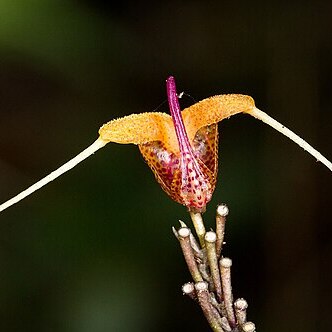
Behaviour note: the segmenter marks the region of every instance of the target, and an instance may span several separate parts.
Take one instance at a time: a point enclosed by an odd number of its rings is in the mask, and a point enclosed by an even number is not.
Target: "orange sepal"
[[[128,144],[130,143],[138,145],[150,142],[157,141],[163,142],[166,149],[175,153],[179,153],[179,147],[174,128],[171,116],[165,113],[152,112],[148,113],[134,114],[110,121],[102,126],[99,131],[100,138],[107,142],[113,142],[123,144]],[[191,143],[199,129],[218,122],[235,114],[243,112],[249,112],[254,106],[254,100],[249,96],[237,94],[230,94],[226,95],[218,95],[203,100],[183,110],[182,115],[184,123],[188,136]]]
[[[246,113],[251,111],[255,106],[253,98],[247,95],[235,94],[227,94],[223,95],[219,95],[207,98],[187,108],[182,111],[182,116],[189,140],[191,143],[200,128],[222,121],[222,120],[238,113]]]

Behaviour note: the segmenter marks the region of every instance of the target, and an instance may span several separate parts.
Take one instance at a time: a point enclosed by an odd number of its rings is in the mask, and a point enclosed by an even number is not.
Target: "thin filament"
[[[17,203],[37,190],[44,186],[58,177],[71,169],[88,157],[107,144],[108,143],[99,138],[97,140],[84,150],[75,157],[70,160],[66,163],[48,175],[26,189],[17,195],[0,205],[0,212]]]
[[[252,110],[247,112],[247,113],[260,120],[267,124],[287,137],[297,144],[310,154],[327,167],[332,171],[332,163],[319,152],[310,145],[303,139],[297,135],[289,129],[274,119],[264,112],[254,107]]]

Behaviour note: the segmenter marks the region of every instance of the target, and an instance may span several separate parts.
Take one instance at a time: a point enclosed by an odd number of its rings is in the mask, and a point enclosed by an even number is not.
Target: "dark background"
[[[176,77],[179,91],[185,91],[197,100],[221,93],[241,93],[253,96],[257,106],[295,131],[331,160],[332,100],[331,85],[332,73],[331,2],[217,1],[120,2],[65,0],[1,0],[0,5],[0,197],[3,202],[68,160],[96,139],[99,126],[108,120],[132,113],[152,111],[166,98],[165,80],[170,73]],[[170,229],[181,219],[190,223],[186,209],[170,200],[162,191],[135,146],[111,144],[67,174],[0,215],[0,331],[59,331],[63,332],[144,331],[210,331],[198,307],[181,293],[181,285],[190,279],[179,246]],[[219,202],[226,202],[231,210],[227,226],[225,254],[233,259],[233,287],[235,297],[245,297],[249,303],[248,318],[256,323],[258,331],[330,331],[332,260],[331,195],[332,175],[330,171],[277,132],[248,116],[238,115],[220,124],[220,160],[218,185],[205,217],[207,227],[214,227],[214,209]],[[159,111],[169,112],[164,105]]]

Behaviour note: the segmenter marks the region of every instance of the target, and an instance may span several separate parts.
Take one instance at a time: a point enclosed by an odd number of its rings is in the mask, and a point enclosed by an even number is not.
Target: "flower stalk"
[[[194,212],[190,211],[190,216],[192,221],[198,238],[201,246],[203,249],[205,246],[205,236],[206,232],[204,224],[201,213],[197,212]]]
[[[225,226],[226,218],[229,212],[227,205],[223,204],[222,204],[217,207],[216,222],[216,237],[217,235],[216,244],[216,253],[218,258],[220,258],[221,253],[224,240]]]
[[[237,321],[241,326],[245,324],[247,319],[246,318],[246,312],[248,305],[247,301],[245,299],[241,298],[240,298],[235,301],[234,306],[236,319]]]
[[[218,332],[223,332],[223,330],[221,326],[221,318],[218,313],[214,309],[210,301],[210,296],[209,294],[208,283],[203,281],[195,284],[195,288],[198,300],[199,303],[205,316],[209,323],[213,331]]]
[[[205,234],[205,241],[207,258],[213,283],[215,294],[216,292],[217,298],[221,303],[222,299],[222,293],[221,278],[219,269],[217,256],[216,251],[216,233],[211,231],[210,231]]]
[[[219,263],[220,265],[220,271],[222,283],[222,287],[224,296],[224,302],[228,320],[231,326],[234,327],[236,326],[235,316],[233,306],[233,298],[231,282],[231,267],[232,263],[231,259],[227,258],[222,258]]]
[[[178,237],[184,257],[187,264],[189,270],[193,279],[196,283],[202,281],[203,281],[203,279],[199,271],[198,267],[196,263],[194,254],[190,241],[190,234],[191,232],[189,228],[183,227],[178,230]]]
[[[181,222],[182,227],[177,231],[173,227],[173,231],[180,243],[181,248],[190,273],[194,282],[188,282],[182,286],[183,293],[197,302],[200,306],[212,330],[216,332],[255,332],[255,325],[251,322],[247,322],[247,310],[248,304],[244,299],[240,298],[233,302],[233,295],[231,281],[231,272],[232,260],[221,255],[225,229],[225,221],[228,214],[228,207],[223,204],[218,206],[216,216],[216,226],[217,232],[211,231],[205,232],[204,222],[201,214],[190,212],[201,248],[197,248],[198,244],[193,238],[194,236],[183,222]],[[195,254],[199,251],[199,255]]]

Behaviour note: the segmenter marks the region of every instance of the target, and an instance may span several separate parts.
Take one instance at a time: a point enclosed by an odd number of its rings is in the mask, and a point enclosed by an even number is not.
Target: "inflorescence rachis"
[[[230,258],[223,257],[222,250],[224,242],[225,224],[229,209],[224,203],[217,207],[216,216],[216,230],[206,232],[201,214],[199,213],[190,213],[197,235],[198,241],[186,224],[180,221],[180,227],[177,231],[173,226],[173,232],[180,244],[185,260],[193,281],[185,283],[182,287],[182,292],[198,303],[202,310],[212,330],[216,332],[255,332],[255,324],[247,320],[246,310],[248,306],[246,300],[239,298],[234,302],[231,283],[231,268],[232,262]]]

